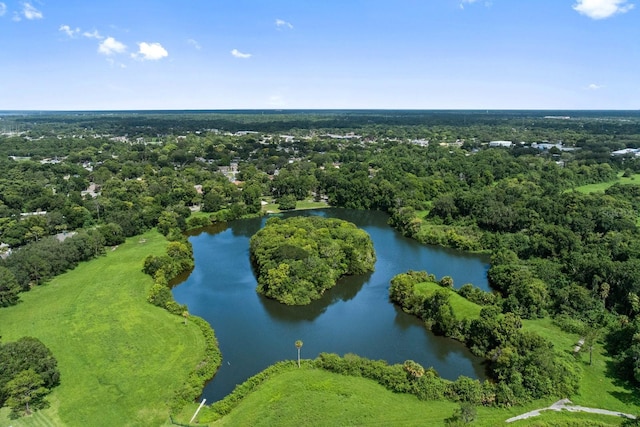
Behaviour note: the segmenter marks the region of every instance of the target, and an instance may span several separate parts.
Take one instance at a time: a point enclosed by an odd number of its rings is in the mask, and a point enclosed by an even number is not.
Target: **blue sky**
[[[0,110],[227,109],[320,108],[431,109],[640,109],[640,10],[632,0],[151,0],[0,0]]]

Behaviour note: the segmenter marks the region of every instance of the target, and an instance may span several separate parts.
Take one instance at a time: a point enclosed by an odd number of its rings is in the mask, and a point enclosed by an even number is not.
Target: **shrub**
[[[221,400],[211,405],[211,409],[214,414],[213,419],[202,419],[198,422],[209,422],[214,421],[231,412],[241,401],[261,384],[277,373],[285,372],[289,370],[298,369],[297,365],[289,361],[283,361],[275,364],[248,379],[244,382],[236,387],[231,393]]]
[[[151,288],[147,300],[152,304],[157,306],[166,308],[169,301],[174,301],[170,290],[166,285],[154,283]]]
[[[457,380],[452,383],[450,383],[445,392],[450,399],[455,401],[466,402],[476,405],[483,403],[483,389],[481,383],[478,381],[465,376],[460,376]]]
[[[193,401],[200,395],[204,384],[214,376],[220,365],[222,360],[222,356],[213,330],[207,321],[197,316],[190,316],[189,321],[196,324],[200,329],[205,341],[205,347],[203,359],[189,375],[186,381],[175,393],[170,406],[173,413],[178,412],[184,405]]]
[[[208,217],[202,216],[193,217],[193,216],[188,218],[187,223],[187,227],[190,229],[205,227],[206,227],[212,224],[212,220]]]

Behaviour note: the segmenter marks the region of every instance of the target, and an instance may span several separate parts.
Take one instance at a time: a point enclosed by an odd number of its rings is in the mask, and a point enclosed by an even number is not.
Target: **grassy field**
[[[553,343],[555,349],[562,351],[572,352],[574,347],[581,337],[577,334],[572,334],[562,331],[558,326],[554,325],[551,318],[547,317],[548,318],[536,319],[524,319],[522,322],[524,330],[534,332]]]
[[[635,174],[630,177],[623,177],[621,172],[619,173],[617,179],[601,183],[594,184],[590,184],[574,188],[574,190],[582,193],[603,192],[608,188],[617,183],[624,184],[640,184],[640,174]]]
[[[327,203],[322,201],[318,202],[311,200],[299,200],[296,204],[296,210],[317,209],[330,207]],[[262,206],[262,211],[266,213],[278,213],[282,212],[278,209],[278,203],[273,200],[275,199],[270,199],[267,204]]]
[[[168,401],[192,368],[201,360],[204,344],[200,330],[193,324],[183,325],[182,319],[146,302],[147,291],[152,283],[152,279],[141,272],[142,261],[149,254],[162,254],[168,241],[156,231],[131,239],[98,259],[80,265],[74,270],[56,278],[49,283],[22,295],[22,302],[16,306],[0,309],[0,333],[5,341],[13,341],[22,336],[35,336],[50,348],[58,361],[62,382],[49,397],[51,406],[33,416],[9,421],[6,408],[0,412],[0,426],[152,426],[165,424],[169,418]]]
[[[392,393],[374,381],[357,377],[350,377],[306,367],[301,369],[295,369],[274,375],[243,400],[230,414],[208,425],[215,426],[421,426],[442,426],[460,405],[447,401],[421,401],[412,395]],[[550,426],[581,422],[573,425],[620,425],[622,420],[615,417],[563,412],[559,413],[547,411],[538,417],[512,424],[516,426]],[[554,401],[536,401],[521,407],[503,409],[478,407],[476,419],[471,425],[480,426],[504,425],[505,419],[536,409],[549,406]]]
[[[482,307],[474,303],[459,295],[454,290],[448,290],[450,294],[450,302],[453,308],[455,315],[458,320],[478,318]],[[424,282],[416,285],[415,290],[417,294],[427,296],[433,293],[437,290],[447,289],[434,282]]]
[[[233,426],[237,425],[320,426],[345,425],[379,426],[445,425],[445,419],[451,416],[458,405],[447,401],[421,401],[411,395],[394,394],[371,380],[343,376],[307,367],[274,375],[238,405],[229,415],[209,425]],[[584,372],[578,394],[570,397],[574,404],[635,414],[640,414],[640,395],[609,376],[608,371],[612,362],[599,343],[594,349],[593,364],[589,365],[589,353],[584,352],[577,354]],[[513,426],[617,426],[624,422],[622,418],[584,413],[544,411],[541,416],[516,422]],[[472,424],[479,426],[492,426],[504,424],[505,419],[536,409],[548,407],[556,400],[552,398],[528,403],[524,406],[509,408],[497,408],[477,407],[477,419]],[[550,340],[557,350],[571,353],[580,336],[564,332],[549,319],[523,320],[523,328],[537,333]],[[422,284],[423,292],[432,292],[440,286],[436,284]],[[452,292],[452,302],[457,314],[461,309],[461,300],[454,300]],[[480,311],[478,307],[468,311],[467,316]],[[195,407],[189,408],[192,414]]]
[[[430,425],[451,415],[456,407],[455,403],[421,404],[414,396],[392,393],[373,381],[361,378],[349,377],[314,369],[297,369],[292,371],[281,373],[260,386],[258,390],[250,395],[230,414],[213,425],[232,426],[325,426],[376,425],[383,426],[396,425],[407,426]]]

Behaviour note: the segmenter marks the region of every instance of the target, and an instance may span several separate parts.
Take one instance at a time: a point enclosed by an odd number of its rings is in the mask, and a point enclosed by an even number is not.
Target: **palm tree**
[[[303,343],[301,340],[297,340],[295,343],[296,349],[297,347],[298,357],[298,366],[300,369],[300,350],[303,345]]]

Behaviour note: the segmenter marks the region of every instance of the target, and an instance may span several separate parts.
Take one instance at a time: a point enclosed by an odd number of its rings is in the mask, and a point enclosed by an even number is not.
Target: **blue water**
[[[277,361],[296,358],[297,351],[293,343],[298,339],[304,342],[301,353],[303,358],[315,358],[320,352],[353,353],[373,359],[383,359],[391,363],[401,363],[408,359],[414,360],[426,367],[433,366],[443,377],[453,379],[461,375],[477,378],[485,378],[481,360],[475,357],[459,342],[430,334],[419,320],[402,312],[388,300],[389,281],[396,274],[410,270],[426,270],[439,278],[445,275],[453,277],[456,288],[467,282],[488,290],[486,275],[488,264],[486,257],[421,245],[404,237],[387,225],[388,216],[381,212],[328,209],[295,214],[331,216],[351,221],[369,233],[373,241],[377,259],[374,272],[369,275],[346,277],[320,299],[304,307],[290,307],[260,296],[255,290],[257,283],[249,261],[249,239],[264,223],[264,219],[238,220],[222,226],[216,226],[189,238],[194,248],[195,268],[188,278],[172,290],[178,303],[187,304],[191,313],[206,319],[214,328],[223,356],[222,367],[202,393],[208,402],[217,401],[232,391],[235,386]]]

